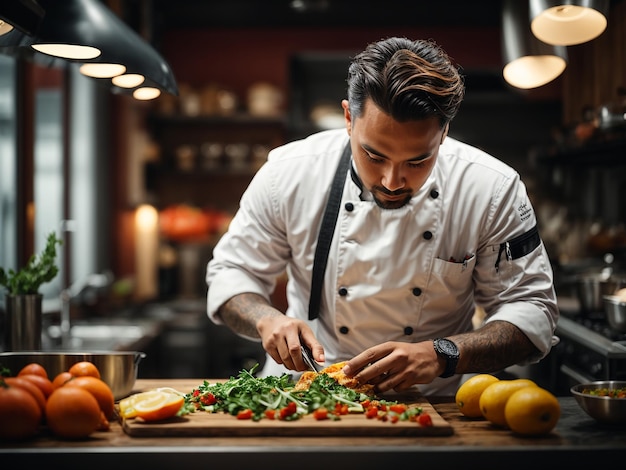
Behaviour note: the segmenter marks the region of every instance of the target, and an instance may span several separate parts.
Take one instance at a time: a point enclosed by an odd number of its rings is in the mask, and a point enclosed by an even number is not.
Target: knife
[[[301,350],[303,359],[307,366],[312,370],[319,373],[323,368],[318,362],[313,359],[311,350],[305,345],[301,345]]]

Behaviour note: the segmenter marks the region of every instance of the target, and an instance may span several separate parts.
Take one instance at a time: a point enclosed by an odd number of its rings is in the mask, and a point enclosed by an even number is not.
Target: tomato
[[[63,386],[56,389],[48,399],[46,406],[46,418],[48,426],[55,435],[59,437],[71,439],[78,439],[87,437],[97,430],[101,423],[102,414],[97,400],[90,392],[80,387]]]
[[[209,406],[215,404],[217,401],[216,397],[211,393],[206,394],[200,397],[200,403],[205,406]]]
[[[365,414],[366,418],[371,419],[376,418],[378,415],[378,408],[375,406],[369,406],[371,407],[367,408]]]
[[[5,439],[20,440],[30,438],[38,434],[43,415],[41,407],[37,400],[27,389],[16,386],[12,386],[7,383],[0,380],[0,439]]]
[[[88,361],[81,361],[74,364],[67,370],[71,375],[75,377],[84,376],[91,376],[100,379],[101,377],[100,373],[97,367],[92,363]]]
[[[5,383],[10,386],[20,388],[28,392],[35,399],[39,406],[42,413],[46,412],[45,411],[46,401],[47,400],[43,392],[35,384],[28,380],[23,377],[7,377],[3,379]]]
[[[290,403],[281,409],[279,415],[281,420],[289,417],[293,415],[297,412],[297,406],[294,402],[290,402]]]
[[[267,419],[274,420],[275,418],[275,416],[276,410],[272,409],[267,409],[264,414]]]
[[[425,413],[421,413],[417,418],[417,421],[421,426],[428,427],[433,425],[432,420],[432,419],[429,414]]]
[[[246,410],[242,410],[237,413],[236,418],[240,420],[244,420],[251,419],[253,415],[253,413],[251,409],[244,409]]]
[[[18,376],[25,374],[31,374],[38,375],[45,378],[49,378],[46,370],[41,364],[37,363],[29,363],[20,370],[17,375]]]
[[[52,382],[46,377],[39,375],[27,373],[18,376],[19,378],[23,378],[31,382],[37,386],[43,393],[47,400],[50,395],[54,389]]]
[[[96,399],[102,412],[104,413],[105,417],[109,419],[113,417],[115,400],[111,389],[105,382],[98,378],[91,376],[79,376],[67,381],[63,387],[78,387],[83,388],[92,394]]]
[[[394,412],[400,414],[407,410],[407,406],[406,404],[398,403],[396,404],[392,404],[390,405],[389,410]]]
[[[323,420],[328,419],[328,410],[325,408],[318,408],[313,411],[313,417],[317,420]]]

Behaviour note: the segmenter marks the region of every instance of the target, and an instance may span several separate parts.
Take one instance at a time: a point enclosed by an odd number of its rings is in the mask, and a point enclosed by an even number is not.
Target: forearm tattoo
[[[260,318],[267,315],[282,314],[271,306],[266,299],[257,294],[249,293],[245,293],[234,296],[221,306],[218,312],[219,315],[227,326],[237,333],[254,338],[260,338],[256,325]]]
[[[514,325],[504,321],[495,321],[486,324],[474,332],[449,337],[458,345],[461,352],[457,372],[462,373],[492,373],[521,362],[538,353],[537,349],[523,332]]]

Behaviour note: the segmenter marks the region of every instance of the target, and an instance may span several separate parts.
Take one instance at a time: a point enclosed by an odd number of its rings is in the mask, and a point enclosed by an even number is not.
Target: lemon
[[[472,418],[479,418],[483,417],[482,413],[479,406],[479,400],[481,395],[486,388],[493,383],[499,381],[498,378],[490,374],[479,374],[471,377],[462,384],[458,389],[455,396],[455,401],[460,411],[464,416]]]
[[[509,398],[505,407],[505,417],[508,427],[514,432],[525,435],[541,435],[549,433],[556,425],[560,417],[560,405],[557,398],[547,390],[540,387],[526,387],[514,392]]]
[[[137,416],[137,411],[135,407],[136,403],[153,403],[163,398],[164,393],[160,391],[152,390],[150,391],[142,392],[131,395],[119,401],[118,408],[119,406],[119,413],[122,418],[133,418]]]
[[[512,380],[500,380],[489,385],[482,393],[479,399],[479,405],[482,415],[493,424],[503,427],[507,427],[504,411],[506,403],[509,398],[513,393],[522,388],[532,386],[537,387],[536,383],[529,379],[514,379]]]

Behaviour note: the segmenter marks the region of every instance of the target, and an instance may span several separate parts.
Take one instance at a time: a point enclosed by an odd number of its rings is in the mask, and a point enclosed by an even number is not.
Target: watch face
[[[444,354],[451,356],[456,356],[458,353],[458,351],[455,344],[451,341],[445,339],[441,339],[439,340],[438,341],[438,346]]]

